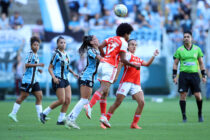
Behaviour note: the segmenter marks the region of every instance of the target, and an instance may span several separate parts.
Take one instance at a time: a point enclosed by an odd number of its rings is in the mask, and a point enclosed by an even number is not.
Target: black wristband
[[[177,70],[175,69],[173,69],[173,73],[172,77],[173,79],[176,78],[177,74]]]
[[[201,70],[202,77],[204,78],[208,77],[207,76],[205,69],[203,70]]]

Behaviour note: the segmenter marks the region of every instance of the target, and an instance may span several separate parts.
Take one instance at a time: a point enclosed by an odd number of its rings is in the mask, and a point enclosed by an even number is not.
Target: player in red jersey
[[[117,28],[116,32],[117,36],[116,36],[109,38],[102,42],[102,43],[99,47],[100,52],[102,57],[104,57],[104,58],[100,63],[98,69],[98,78],[100,82],[100,87],[94,94],[89,104],[84,106],[86,113],[87,116],[90,120],[91,116],[91,112],[92,108],[96,103],[97,101],[101,99],[100,105],[101,105],[101,114],[100,122],[104,124],[105,126],[110,127],[111,127],[105,115],[106,113],[106,98],[108,94],[109,89],[111,85],[114,81],[117,71],[119,60],[120,59],[124,64],[135,68],[136,69],[140,69],[140,65],[134,64],[126,60],[126,54],[128,45],[127,41],[129,40],[131,32],[133,31],[133,29],[131,25],[127,23],[121,23]],[[106,53],[104,53],[103,48],[105,48],[106,46]]]
[[[118,90],[117,89],[116,99],[114,103],[109,109],[107,114],[107,118],[109,121],[111,117],[115,110],[119,107],[121,103],[128,93],[129,91],[132,96],[133,99],[137,101],[138,105],[134,116],[133,121],[130,127],[136,129],[142,129],[137,124],[141,116],[142,111],[144,106],[144,94],[141,88],[140,79],[140,70],[138,70],[132,67],[125,65],[124,68],[124,72],[122,77],[120,83]],[[156,49],[153,56],[152,56],[148,62],[143,61],[143,60],[136,56],[134,54],[136,50],[137,45],[136,40],[132,40],[134,39],[128,41],[128,51],[129,51],[126,56],[127,60],[132,63],[135,64],[143,66],[150,66],[154,59],[159,53],[160,52]]]

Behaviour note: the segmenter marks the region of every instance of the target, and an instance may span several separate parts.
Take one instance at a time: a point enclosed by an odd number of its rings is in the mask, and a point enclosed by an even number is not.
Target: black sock
[[[180,100],[179,104],[180,103],[181,112],[182,112],[183,119],[186,119],[186,101]]]
[[[202,100],[198,101],[200,100],[196,100],[198,109],[198,116],[201,117],[202,113]]]

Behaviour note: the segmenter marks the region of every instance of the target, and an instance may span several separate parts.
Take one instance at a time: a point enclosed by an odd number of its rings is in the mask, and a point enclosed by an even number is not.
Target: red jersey
[[[137,70],[136,68],[128,66],[125,65],[124,68],[124,72],[122,77],[120,83],[127,82],[134,83],[132,84],[140,85],[140,70]],[[126,55],[127,60],[132,63],[135,64],[142,64],[143,62],[143,60],[142,60],[138,57],[134,55],[129,52]]]
[[[119,53],[122,52],[127,52],[128,43],[127,42],[123,37],[115,36],[116,37],[112,37],[105,40],[106,44],[106,53],[104,57],[103,61],[108,63],[115,67],[118,67],[119,60],[120,58]]]

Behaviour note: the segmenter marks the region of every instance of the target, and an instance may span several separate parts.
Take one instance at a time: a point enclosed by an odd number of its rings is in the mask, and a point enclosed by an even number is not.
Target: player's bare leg
[[[65,101],[62,106],[61,109],[60,114],[58,118],[57,125],[64,125],[65,119],[65,117],[66,113],[71,101],[71,87],[69,86],[68,85],[65,89]]]
[[[86,113],[86,114],[90,114],[86,117],[91,118],[91,112],[92,108],[96,103],[99,99],[100,100],[102,95],[106,93],[108,93],[111,83],[102,81],[101,84],[100,88],[94,93],[92,98],[89,104],[84,106]]]
[[[43,111],[44,112],[40,114],[40,119],[43,124],[45,123],[47,115],[52,111],[50,110],[52,110],[59,106],[60,105],[64,104],[65,102],[65,89],[63,88],[57,88],[56,93],[56,97],[57,95],[58,100],[54,102]]]
[[[13,120],[13,121],[18,122],[16,115],[20,107],[20,105],[22,102],[23,101],[28,97],[29,93],[22,91],[21,90],[21,94],[14,104],[12,112],[7,116]]]
[[[40,120],[40,115],[42,112],[42,91],[37,91],[33,93],[36,99],[36,109],[39,122]]]
[[[68,115],[66,118],[66,126],[71,127],[78,129],[79,129],[81,128],[77,125],[76,120],[82,109],[84,105],[88,104],[89,103],[88,100],[90,97],[92,92],[92,88],[91,88],[87,86],[83,85],[81,86],[80,87],[80,91],[81,97],[80,99],[69,114]]]
[[[144,101],[144,93],[141,91],[137,93],[132,96],[134,100],[135,99],[137,101],[138,105],[134,116],[133,121],[131,125],[131,128],[138,129],[143,129],[137,125],[139,124],[137,124],[140,119],[144,106],[145,102]]]

